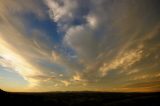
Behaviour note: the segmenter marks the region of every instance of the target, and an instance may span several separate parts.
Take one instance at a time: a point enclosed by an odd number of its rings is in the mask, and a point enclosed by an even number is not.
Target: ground
[[[12,93],[1,91],[0,92],[1,104],[10,105],[31,105],[55,106],[53,105],[58,106],[86,106],[84,105],[91,106],[137,106],[160,106],[160,93],[117,93],[99,92],[57,92],[39,93]]]

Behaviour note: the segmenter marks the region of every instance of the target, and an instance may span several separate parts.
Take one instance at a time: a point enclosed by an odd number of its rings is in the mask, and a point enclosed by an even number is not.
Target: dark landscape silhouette
[[[85,106],[83,105],[90,106],[137,106],[160,106],[160,93],[119,93],[101,92],[91,92],[87,91],[81,92],[56,92],[38,93],[20,93],[6,92],[2,90],[0,90],[0,92],[1,104],[6,105],[34,105],[39,106],[37,105],[50,106]]]

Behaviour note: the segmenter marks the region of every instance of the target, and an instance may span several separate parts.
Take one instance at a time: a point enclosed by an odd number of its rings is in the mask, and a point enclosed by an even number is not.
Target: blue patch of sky
[[[39,18],[38,20],[38,17],[31,13],[28,13],[24,15],[25,21],[27,21],[26,23],[28,24],[26,30],[27,30],[27,34],[28,32],[31,36],[33,30],[37,29],[45,33],[46,34],[46,38],[47,36],[50,40],[51,41],[55,43],[61,43],[62,39],[62,35],[61,37],[57,32],[57,24],[50,19],[49,17],[45,19],[40,20]]]

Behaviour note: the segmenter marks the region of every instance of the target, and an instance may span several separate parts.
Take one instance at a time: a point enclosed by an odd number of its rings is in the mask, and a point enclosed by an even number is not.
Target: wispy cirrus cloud
[[[42,46],[41,47],[42,43],[38,43],[35,41],[39,39],[30,39],[27,34],[26,29],[27,28],[26,23],[24,20],[23,15],[24,15],[32,11],[32,13],[36,15],[38,20],[40,19],[44,19],[46,17],[44,11],[40,8],[40,4],[37,1],[31,2],[33,1],[26,1],[28,2],[18,0],[14,1],[12,1],[4,0],[0,1],[0,9],[1,13],[0,18],[0,54],[1,58],[0,63],[1,69],[8,69],[14,72],[15,72],[23,78],[23,80],[27,81],[29,84],[25,88],[31,88],[35,86],[41,82],[43,80],[45,80],[51,77],[44,72],[42,68],[37,65],[36,61],[32,61],[36,59],[37,61],[41,59],[43,60],[49,58],[50,56],[49,52]],[[21,16],[17,14],[19,14],[24,14]],[[34,36],[34,35],[35,34],[31,35]],[[40,33],[39,36],[41,36]]]

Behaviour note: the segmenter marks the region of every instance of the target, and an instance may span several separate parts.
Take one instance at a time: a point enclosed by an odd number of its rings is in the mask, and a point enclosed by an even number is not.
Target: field
[[[48,106],[85,106],[83,105],[92,106],[137,106],[160,106],[160,93],[117,93],[99,92],[59,92],[41,93],[12,93],[1,91],[0,92],[0,96],[1,100],[0,102],[1,104],[10,105],[34,105],[39,106],[37,105]]]

